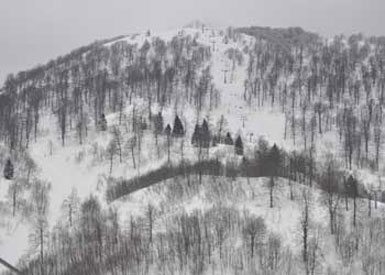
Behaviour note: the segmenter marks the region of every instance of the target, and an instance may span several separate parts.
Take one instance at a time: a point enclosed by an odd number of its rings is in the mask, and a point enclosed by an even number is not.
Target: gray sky
[[[239,26],[253,25],[280,27],[297,26],[328,36],[343,33],[362,32],[366,34],[385,35],[385,0],[379,0],[138,0],[1,0],[0,7],[0,82],[8,73],[26,69],[62,54],[68,53],[72,49],[89,43],[95,40],[148,29],[157,30],[163,30],[179,27],[193,20],[198,19],[216,26],[226,26],[230,25]]]

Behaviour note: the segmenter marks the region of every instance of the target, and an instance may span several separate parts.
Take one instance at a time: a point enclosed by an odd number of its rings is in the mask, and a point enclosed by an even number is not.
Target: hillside
[[[385,42],[380,38],[369,38],[359,35],[326,39],[298,28],[278,29],[256,27],[220,30],[206,28],[200,23],[177,30],[156,34],[149,31],[96,42],[34,69],[8,76],[0,95],[0,111],[1,167],[6,167],[9,159],[13,165],[12,178],[0,180],[0,209],[3,217],[0,228],[0,256],[21,269],[33,270],[35,274],[87,274],[128,274],[189,274],[368,274],[381,274],[383,249],[372,242],[373,235],[382,233],[384,187],[383,136],[384,72]],[[309,218],[309,238],[303,241],[304,217]]]

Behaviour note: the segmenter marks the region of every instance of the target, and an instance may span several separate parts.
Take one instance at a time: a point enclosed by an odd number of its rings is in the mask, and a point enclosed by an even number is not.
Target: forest
[[[212,30],[203,25],[157,36],[150,31],[98,41],[35,68],[7,77],[0,94],[0,165],[3,169],[0,192],[0,207],[7,221],[29,221],[28,250],[13,269],[2,274],[60,275],[112,274],[383,274],[385,269],[384,224],[385,190],[382,183],[385,165],[383,154],[383,113],[385,85],[385,38],[357,35],[326,38],[299,28],[277,29],[265,27],[228,28],[224,30]],[[90,178],[67,175],[70,193],[61,192],[55,177],[45,178],[49,173],[42,163],[55,162],[60,154],[66,157],[56,175],[70,171],[63,168],[71,161],[75,168],[94,175]],[[262,132],[271,130],[254,127],[267,111],[269,122],[282,136],[271,138]],[[51,204],[61,206],[55,220],[50,213]],[[283,123],[272,123],[276,115]],[[85,184],[87,192],[79,190]]]

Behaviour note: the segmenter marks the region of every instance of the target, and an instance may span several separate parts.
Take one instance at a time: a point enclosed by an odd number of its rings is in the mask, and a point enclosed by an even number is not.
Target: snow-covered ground
[[[302,247],[302,237],[301,220],[303,216],[303,194],[308,191],[310,203],[309,213],[310,219],[309,236],[317,236],[322,256],[321,265],[325,273],[328,269],[340,274],[347,274],[340,261],[335,243],[334,236],[330,234],[329,215],[327,204],[327,195],[321,190],[292,182],[293,201],[290,197],[290,186],[287,179],[277,179],[274,191],[274,208],[269,207],[269,178],[238,178],[234,180],[227,178],[220,178],[205,176],[201,185],[188,187],[185,179],[181,178],[171,179],[143,190],[140,190],[114,202],[111,206],[117,209],[121,224],[129,228],[130,219],[140,217],[145,219],[149,204],[156,208],[156,218],[154,222],[154,234],[168,230],[164,227],[171,226],[170,222],[172,218],[185,213],[190,214],[196,211],[204,213],[215,207],[226,207],[236,210],[242,216],[247,215],[263,218],[267,227],[267,232],[276,234],[282,240],[282,250],[288,249],[296,255],[301,255]],[[367,219],[365,206],[367,202],[360,199],[357,204],[359,205],[358,219],[363,223]],[[344,213],[344,220],[348,226],[351,222],[353,211],[345,212],[345,205],[341,202],[336,213]],[[373,217],[383,217],[384,204],[378,203],[378,209],[373,212]],[[230,241],[227,245],[234,246],[237,242]]]
[[[285,117],[280,110],[267,106],[263,108],[247,105],[243,98],[247,64],[247,54],[241,65],[236,65],[233,73],[231,73],[231,62],[226,54],[227,50],[234,48],[241,50],[246,46],[253,47],[254,39],[242,34],[238,40],[225,41],[223,31],[206,29],[203,33],[201,29],[188,28],[149,36],[145,33],[129,36],[122,39],[128,43],[141,45],[148,39],[159,37],[167,41],[178,35],[189,35],[197,37],[197,41],[212,48],[212,57],[209,64],[215,86],[220,92],[220,107],[211,111],[204,109],[199,119],[208,118],[211,125],[215,124],[223,114],[227,121],[227,130],[236,135],[241,134],[247,145],[253,146],[260,136],[264,136],[270,143],[274,143],[288,150],[301,147],[300,142],[295,146],[290,138],[284,140]],[[61,218],[63,201],[69,196],[75,187],[81,200],[94,193],[105,204],[105,186],[109,173],[109,160],[103,155],[111,137],[110,133],[98,132],[92,128],[84,145],[78,145],[75,134],[71,134],[65,147],[62,147],[54,119],[49,117],[43,118],[41,133],[45,133],[29,149],[32,157],[40,168],[39,177],[51,183],[49,217],[49,223],[51,227]],[[277,191],[277,206],[272,209],[268,208],[266,183],[264,179],[253,179],[250,187],[243,178],[235,183],[247,199],[229,198],[228,203],[240,210],[246,209],[254,215],[264,217],[269,229],[281,236],[287,246],[298,249],[297,231],[301,208],[298,202],[289,200],[287,194],[287,183],[282,180]],[[0,243],[0,255],[14,265],[28,249],[28,236],[30,231],[27,219],[17,217],[13,219],[10,212],[1,212]],[[167,155],[163,152],[160,158],[154,157],[156,150],[151,132],[145,132],[140,169],[134,169],[128,156],[121,164],[115,157],[113,171],[111,176],[115,178],[129,178],[161,166],[167,159]],[[135,214],[140,216],[149,202],[157,204],[165,203],[164,194],[156,193],[154,187],[147,190],[141,190],[114,204],[119,210],[121,220]],[[209,208],[213,202],[207,199],[204,191],[186,201],[179,201],[177,211],[191,211],[197,208]],[[187,127],[187,135],[191,137],[197,118],[195,109],[190,106],[180,106],[178,112]],[[315,222],[323,229],[327,229],[326,208],[319,203],[320,191],[313,190],[315,204],[313,214]],[[325,152],[332,148],[338,148],[338,136],[331,134],[317,141],[321,152]],[[0,204],[9,202],[7,184],[6,180],[0,180]],[[194,159],[196,155],[188,137],[184,150],[184,159]],[[171,107],[163,110],[165,125],[172,123],[176,111]],[[176,162],[180,160],[180,145],[177,140],[173,145],[172,160]],[[369,179],[369,184],[378,184],[378,176],[362,172],[362,178]],[[210,154],[228,153],[227,148],[220,147],[211,149]],[[106,117],[110,126],[117,124],[117,118],[114,113]],[[128,115],[132,110],[132,106],[128,106],[126,111]],[[139,100],[137,106],[146,105]],[[109,46],[118,40],[105,45]],[[326,257],[334,257],[332,253]]]

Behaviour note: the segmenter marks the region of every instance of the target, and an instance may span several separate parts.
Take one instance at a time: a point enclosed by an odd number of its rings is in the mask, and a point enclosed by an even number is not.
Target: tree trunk
[[[353,226],[356,227],[356,210],[357,206],[356,203],[356,198],[354,195],[353,202]]]
[[[134,148],[135,147],[131,146],[132,159],[133,163],[133,168],[136,169],[135,157]]]
[[[44,275],[44,234],[42,226],[41,225],[40,232],[40,261],[41,275]]]
[[[13,217],[15,217],[16,211],[16,195],[17,191],[16,190],[16,186],[14,186],[13,195]]]
[[[110,168],[109,173],[111,177],[113,166],[113,155],[111,152],[110,157]]]
[[[273,208],[274,204],[273,203],[273,197],[274,181],[274,177],[271,177],[270,182],[270,208]]]

